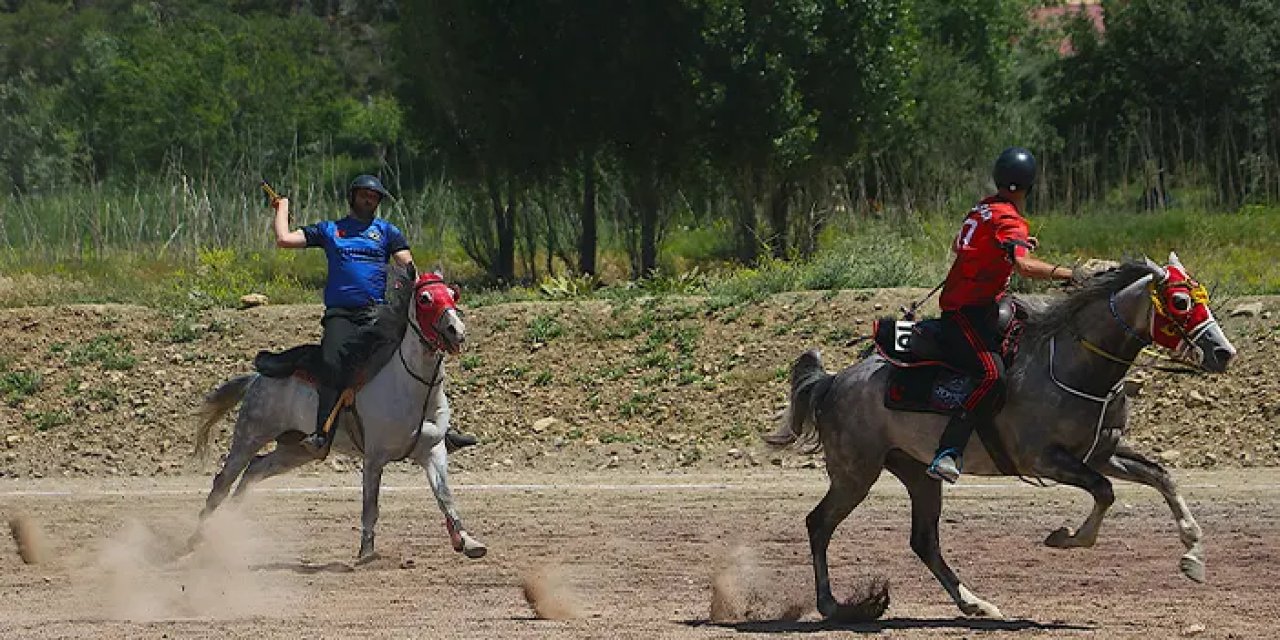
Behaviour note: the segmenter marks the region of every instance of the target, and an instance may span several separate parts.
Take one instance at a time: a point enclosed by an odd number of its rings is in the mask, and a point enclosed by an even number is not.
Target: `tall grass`
[[[319,302],[326,267],[320,251],[284,251],[273,248],[269,213],[253,179],[241,182],[196,182],[185,178],[144,188],[93,188],[40,197],[0,199],[0,307],[77,302],[130,302],[165,308],[198,308],[233,305],[245,293],[266,293],[275,303]],[[846,214],[825,226],[817,253],[809,261],[766,261],[746,269],[727,262],[729,234],[721,216],[706,228],[687,228],[668,235],[660,257],[667,273],[636,284],[619,279],[592,293],[593,282],[576,283],[570,296],[565,285],[478,292],[485,275],[463,252],[453,216],[467,201],[441,181],[388,201],[379,212],[406,231],[420,268],[443,268],[451,279],[472,285],[466,301],[471,304],[550,297],[704,294],[732,300],[752,300],[779,291],[910,286],[931,287],[943,278],[952,257],[948,249],[961,213]],[[1280,270],[1272,262],[1280,252],[1280,207],[1249,206],[1232,213],[1211,213],[1195,207],[1146,212],[1031,215],[1031,230],[1041,240],[1040,258],[1068,265],[1088,258],[1121,259],[1146,255],[1161,261],[1173,249],[1198,278],[1233,293],[1280,293]],[[278,186],[292,196],[295,225],[339,215],[345,208],[341,187],[295,186],[287,180]],[[601,264],[626,264],[628,258],[617,249],[602,249]]]

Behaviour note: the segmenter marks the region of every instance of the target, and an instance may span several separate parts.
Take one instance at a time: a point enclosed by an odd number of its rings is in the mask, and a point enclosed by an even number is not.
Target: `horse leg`
[[[839,605],[832,593],[829,578],[827,552],[831,537],[838,526],[866,496],[879,474],[879,465],[842,465],[838,468],[832,468],[829,461],[830,484],[828,491],[816,507],[807,515],[806,522],[814,571],[818,611],[826,618],[834,618],[839,612]]]
[[[448,467],[447,444],[443,441],[434,446],[424,459],[420,458],[418,462],[424,469],[438,505],[445,518],[445,522],[454,550],[474,559],[483,557],[487,552],[487,547],[481,542],[470,535],[465,529],[455,507],[453,497],[448,482]]]
[[[1114,495],[1111,483],[1099,473],[1063,449],[1055,446],[1049,449],[1041,460],[1043,466],[1037,471],[1043,476],[1061,483],[1081,488],[1089,492],[1094,499],[1093,509],[1078,531],[1073,531],[1067,527],[1060,528],[1047,535],[1044,545],[1055,548],[1071,548],[1092,547],[1095,543],[1102,519],[1114,501]]]
[[[1174,480],[1164,468],[1122,445],[1104,464],[1099,470],[1110,477],[1151,486],[1164,497],[1172,512],[1183,544],[1187,551],[1180,560],[1180,569],[1184,575],[1196,582],[1204,582],[1205,570],[1201,540],[1202,532],[1190,511]]]
[[[206,499],[206,503],[200,514],[200,519],[204,520],[216,510],[226,498],[236,480],[250,463],[251,458],[261,447],[263,443],[249,440],[248,438],[236,437],[232,443],[226,459],[221,470],[215,475],[210,493]],[[236,431],[240,430],[239,423]]]
[[[373,459],[366,455],[363,471],[363,497],[361,542],[357,563],[363,563],[371,561],[378,557],[374,549],[375,529],[379,514],[379,508],[378,504],[381,482],[385,461],[380,459]]]
[[[277,445],[276,449],[270,453],[256,456],[249,464],[234,492],[234,498],[238,500],[243,498],[250,488],[263,480],[289,471],[315,459],[313,455],[301,446],[297,444]]]
[[[942,506],[942,483],[927,476],[927,466],[895,450],[886,459],[885,467],[905,485],[911,501],[912,521],[910,540],[911,548],[929,569],[964,614],[972,616],[1004,618],[998,608],[973,594],[959,579],[946,562],[940,550],[939,522]]]

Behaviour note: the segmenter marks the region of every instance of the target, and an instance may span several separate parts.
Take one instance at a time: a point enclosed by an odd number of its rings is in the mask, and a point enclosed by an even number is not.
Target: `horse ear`
[[[1177,267],[1185,273],[1187,272],[1186,268],[1183,265],[1175,252],[1171,251],[1169,255],[1169,264]]]
[[[1144,261],[1149,270],[1152,272],[1155,279],[1158,283],[1164,283],[1168,278],[1168,274],[1167,270],[1147,257],[1144,256]]]

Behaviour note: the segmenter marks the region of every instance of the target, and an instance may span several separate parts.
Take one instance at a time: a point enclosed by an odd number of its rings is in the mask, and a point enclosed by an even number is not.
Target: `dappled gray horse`
[[[354,396],[350,411],[345,411],[333,431],[335,448],[363,457],[363,498],[360,561],[375,557],[374,542],[381,477],[387,462],[409,459],[423,467],[445,521],[454,549],[474,559],[484,556],[487,547],[466,532],[456,510],[447,479],[447,455],[445,437],[450,420],[443,362],[446,353],[458,353],[465,339],[465,327],[456,308],[457,291],[444,283],[439,274],[429,273],[414,281],[412,274],[399,273],[388,305],[381,309],[375,327],[386,335],[384,357],[373,356],[365,383]],[[238,477],[237,497],[256,482],[318,459],[299,444],[302,436],[315,430],[317,405],[315,382],[304,374],[269,377],[256,373],[231,379],[206,396],[196,438],[196,455],[206,455],[215,422],[243,400],[226,460],[216,476],[201,517],[209,516],[227,496]],[[274,440],[277,447],[270,453],[258,455],[259,450]]]
[[[1065,528],[1052,532],[1044,543],[1059,548],[1093,546],[1103,516],[1115,499],[1108,476],[1149,485],[1160,492],[1173,512],[1186,553],[1181,558],[1181,572],[1197,582],[1205,577],[1200,529],[1167,471],[1120,443],[1128,420],[1129,402],[1123,391],[1124,377],[1140,351],[1151,342],[1175,352],[1179,358],[1207,372],[1223,372],[1236,352],[1208,308],[1208,295],[1172,254],[1169,266],[1163,268],[1149,261],[1133,262],[1094,276],[1069,296],[1029,312],[1019,355],[1009,373],[1006,404],[993,424],[1004,453],[991,454],[975,434],[964,453],[965,474],[1002,475],[996,456],[1017,469],[1012,472],[1081,487],[1094,497],[1094,509],[1076,532]],[[805,441],[823,449],[830,483],[828,492],[806,519],[815,574],[818,610],[826,617],[840,617],[846,610],[831,595],[826,552],[833,531],[862,500],[885,467],[906,486],[912,503],[911,546],[965,614],[1000,617],[999,609],[970,592],[950,568],[940,552],[938,525],[942,502],[940,484],[925,473],[947,418],[937,415],[886,410],[886,387],[894,366],[877,353],[833,376],[825,371],[816,351],[808,351],[792,367],[790,404],[776,433],[765,439],[778,447]]]

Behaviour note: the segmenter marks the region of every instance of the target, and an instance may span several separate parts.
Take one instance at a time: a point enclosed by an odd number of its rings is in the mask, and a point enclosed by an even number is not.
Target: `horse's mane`
[[[371,352],[380,355],[379,349],[391,345],[398,345],[408,329],[408,309],[413,299],[416,272],[413,266],[403,267],[391,264],[386,295],[387,304],[377,306],[376,321],[369,329],[373,334],[371,342]],[[382,360],[375,355],[370,362]],[[381,362],[375,362],[380,366]]]
[[[1111,294],[1122,290],[1142,278],[1156,273],[1147,261],[1131,260],[1120,265],[1095,274],[1068,295],[1044,304],[1026,304],[1028,300],[1020,300],[1029,315],[1024,326],[1024,345],[1036,344],[1068,328],[1075,317],[1087,306],[1097,301],[1107,299]]]

